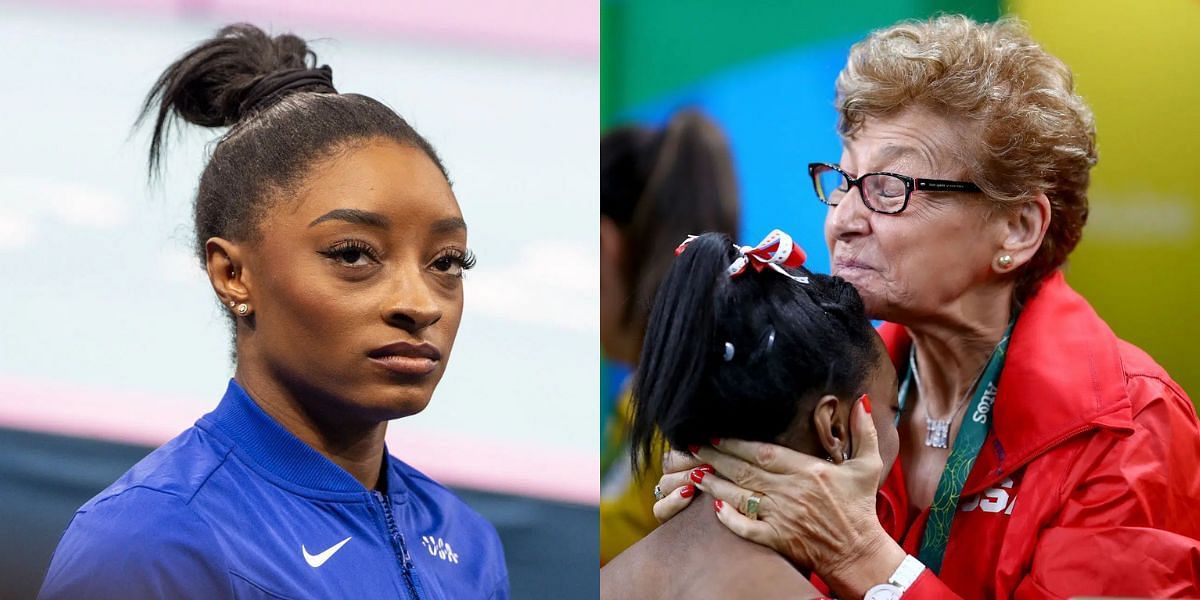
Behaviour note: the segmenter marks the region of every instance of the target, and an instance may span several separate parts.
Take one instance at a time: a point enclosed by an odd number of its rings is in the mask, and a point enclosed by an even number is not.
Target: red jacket
[[[1200,597],[1200,423],[1188,396],[1145,352],[1119,339],[1058,272],[1048,278],[1022,311],[1013,331],[994,406],[992,429],[967,480],[952,527],[940,577],[927,570],[904,596],[908,598],[1035,598],[1089,595]],[[886,530],[915,557],[929,512],[911,508],[899,459],[879,494],[879,517]],[[911,341],[903,328],[888,322],[879,330],[897,366],[907,357]]]

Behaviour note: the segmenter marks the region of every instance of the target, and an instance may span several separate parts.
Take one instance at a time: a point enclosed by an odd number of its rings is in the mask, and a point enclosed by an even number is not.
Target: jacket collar
[[[215,430],[228,439],[240,452],[266,471],[292,484],[309,490],[361,494],[369,491],[348,472],[298,438],[261,409],[258,405],[232,377],[224,395],[216,409],[199,420],[196,425],[210,432]],[[404,493],[405,486],[392,466],[390,457],[385,447],[384,458],[384,472],[388,478],[388,492],[393,495]]]
[[[1046,451],[1085,431],[1097,428],[1132,430],[1131,404],[1125,388],[1124,374],[1116,336],[1085,300],[1068,286],[1062,273],[1057,271],[1045,279],[1036,295],[1027,302],[1019,317],[1012,333],[993,411],[992,430],[964,487],[963,494],[969,494],[1015,471]],[[906,363],[912,339],[906,329],[894,323],[884,323],[879,331],[898,370]]]

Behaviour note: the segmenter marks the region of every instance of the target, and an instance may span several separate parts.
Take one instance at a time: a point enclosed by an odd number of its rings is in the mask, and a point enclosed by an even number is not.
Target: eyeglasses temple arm
[[[968,192],[983,192],[978,186],[970,182],[930,179],[915,179],[915,189],[923,191]]]

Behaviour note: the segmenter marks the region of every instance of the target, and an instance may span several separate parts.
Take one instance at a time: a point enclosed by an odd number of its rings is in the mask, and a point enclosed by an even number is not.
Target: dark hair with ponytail
[[[808,278],[809,283],[800,283],[768,268],[759,272],[749,268],[732,279],[726,269],[740,255],[728,236],[709,232],[692,240],[673,262],[654,302],[633,388],[634,417],[631,436],[635,473],[655,449],[657,428],[674,449],[707,444],[712,437],[774,441],[824,393],[848,400],[861,394],[881,351],[860,297],[852,285],[837,277],[813,274],[802,268],[789,271]],[[733,347],[732,357],[726,361],[726,342]]]
[[[318,58],[303,39],[289,33],[271,37],[253,25],[237,24],[225,27],[170,65],[156,81],[146,98],[138,124],[154,114],[154,126],[149,155],[150,173],[156,175],[173,118],[206,127],[230,127],[217,143],[201,175],[194,203],[195,249],[202,266],[205,262],[205,242],[213,236],[240,241],[256,239],[257,226],[270,206],[295,194],[314,165],[358,144],[381,137],[422,151],[446,175],[445,169],[433,147],[402,118],[381,102],[359,94],[339,94],[333,86],[330,67],[314,68]]]
[[[659,130],[636,126],[621,126],[606,133],[601,140],[601,216],[611,218],[623,232],[626,243],[623,276],[632,291],[623,312],[627,324],[643,329],[655,293],[670,264],[671,251],[685,235],[699,231],[712,231],[736,234],[739,227],[739,209],[732,157],[725,136],[713,121],[697,111],[687,110],[675,114],[664,128]]]

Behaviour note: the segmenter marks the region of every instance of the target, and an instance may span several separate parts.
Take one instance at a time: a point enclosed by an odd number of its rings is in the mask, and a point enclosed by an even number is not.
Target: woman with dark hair
[[[636,472],[655,453],[659,431],[673,449],[694,451],[711,440],[728,437],[771,442],[830,461],[829,467],[878,474],[895,459],[898,441],[892,422],[898,412],[895,371],[854,287],[840,278],[813,274],[802,268],[803,253],[786,234],[775,232],[756,248],[734,246],[726,235],[708,233],[685,243],[663,282],[650,317],[634,388],[633,457]],[[749,588],[755,598],[817,597],[821,594],[783,556],[729,533],[704,502],[693,505],[624,552],[601,570],[602,598],[745,598]],[[703,464],[688,474],[698,484],[713,470]],[[767,498],[750,498],[742,509],[755,515]],[[696,492],[694,484],[674,493]],[[823,531],[821,535],[836,537],[839,531]],[[725,511],[719,500],[710,506]]]
[[[370,97],[336,92],[329,67],[315,68],[316,57],[301,38],[288,34],[271,37],[250,25],[232,25],[183,56],[162,74],[147,97],[143,115],[155,119],[149,165],[157,168],[172,116],[204,127],[227,127],[202,173],[195,201],[196,253],[234,329],[236,371],[220,404],[191,428],[153,452],[76,512],[55,553],[40,598],[507,598],[507,579],[502,548],[494,528],[446,489],[388,453],[383,440],[388,420],[422,412],[444,371],[463,311],[463,272],[474,264],[463,218],[441,162],[431,145],[389,108]],[[419,552],[421,540],[432,540],[444,552]]]
[[[601,138],[601,207],[600,230],[601,260],[601,343],[605,358],[630,367],[637,364],[651,304],[670,263],[671,251],[686,234],[709,230],[734,235],[739,228],[739,211],[732,159],[726,139],[716,124],[699,112],[689,110],[676,113],[662,130],[630,125],[613,129]],[[630,415],[627,383],[612,409],[602,416],[602,495],[600,509],[601,563],[605,562],[656,527],[650,489],[660,473],[639,479],[629,472],[628,426]]]

